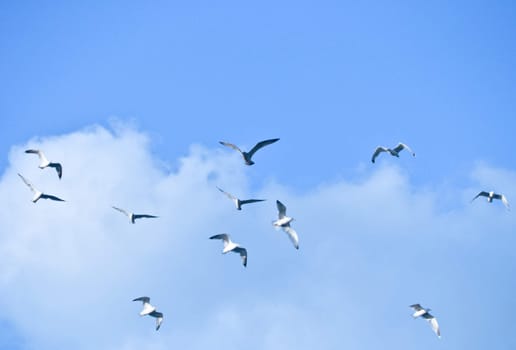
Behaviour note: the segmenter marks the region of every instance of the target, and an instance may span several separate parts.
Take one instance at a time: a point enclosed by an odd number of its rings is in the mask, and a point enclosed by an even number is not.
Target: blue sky
[[[512,296],[516,285],[509,277],[515,269],[515,216],[500,203],[468,202],[480,189],[504,192],[511,203],[516,197],[516,163],[512,154],[516,106],[516,9],[512,1],[434,2],[259,2],[111,2],[73,3],[5,2],[0,5],[0,133],[0,191],[7,200],[0,206],[0,220],[6,224],[0,236],[0,289],[6,300],[0,301],[0,349],[121,349],[204,348],[298,349],[311,348],[400,349],[515,348],[514,321],[504,309],[516,307]],[[293,250],[284,233],[272,229],[276,198],[286,203],[300,237],[300,251]],[[225,231],[249,249],[249,265],[244,271],[236,256],[220,256],[221,245],[206,238]],[[258,140],[275,137],[282,139],[256,154],[256,165],[246,167],[236,153],[217,144],[222,139],[250,149]],[[145,294],[167,315],[161,331],[154,333],[151,320],[138,318],[139,306],[129,300]],[[417,302],[433,309],[441,324],[443,337],[439,342],[423,320],[412,321],[408,305]],[[24,173],[35,185],[66,198],[66,204],[30,202],[30,194],[15,173]],[[51,170],[38,170],[36,157],[22,153],[28,146],[44,149],[49,157],[63,163],[64,175],[60,182]],[[394,146],[399,140],[411,145],[417,156],[402,153],[399,159],[384,155],[374,165],[369,161],[376,145]],[[160,220],[129,225],[110,205],[158,214]],[[263,197],[269,200],[237,212],[215,186],[244,197]]]

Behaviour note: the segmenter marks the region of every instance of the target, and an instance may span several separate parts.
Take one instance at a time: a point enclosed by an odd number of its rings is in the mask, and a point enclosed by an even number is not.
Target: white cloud
[[[417,336],[432,337],[427,325],[412,322],[407,305],[414,302],[429,304],[442,319],[443,337],[451,344],[462,344],[468,332],[451,329],[461,323],[460,311],[467,314],[470,307],[484,316],[506,317],[476,303],[490,296],[516,307],[513,300],[493,286],[503,284],[503,273],[516,266],[510,258],[515,217],[496,203],[468,203],[469,199],[492,180],[512,198],[516,192],[516,173],[479,164],[472,172],[473,187],[441,189],[414,188],[400,167],[376,167],[359,182],[338,181],[301,192],[272,181],[250,194],[249,171],[234,152],[193,145],[172,173],[153,152],[147,135],[120,124],[114,132],[96,126],[64,136],[36,139],[12,149],[7,170],[1,180],[0,230],[0,319],[11,321],[30,349],[154,349],[177,348],[202,349],[235,348],[264,349],[353,348],[357,349],[422,347]],[[300,251],[295,251],[284,232],[274,230],[270,224],[276,215],[275,199],[286,204],[300,238]],[[220,255],[220,242],[209,241],[208,236],[225,231],[249,250],[249,267],[244,270],[236,254]],[[154,319],[138,317],[141,304],[131,302],[132,298],[147,294],[166,316],[161,331],[154,332]],[[63,162],[63,178],[60,182],[52,169],[38,170],[36,157],[22,153],[26,147],[42,148],[51,159]],[[38,187],[68,200],[64,203],[42,201],[30,203],[31,194],[15,173],[20,172]],[[268,202],[247,206],[239,213],[216,188],[215,184],[237,195],[268,198]],[[112,209],[112,205],[161,216],[131,225],[127,218]],[[482,344],[481,331],[467,342]],[[452,308],[459,297],[463,305]],[[479,257],[489,262],[479,265]]]

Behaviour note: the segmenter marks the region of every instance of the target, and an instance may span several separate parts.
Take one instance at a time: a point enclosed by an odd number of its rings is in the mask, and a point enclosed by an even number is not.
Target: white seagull
[[[484,191],[482,191],[474,197],[471,201],[472,202],[477,198],[480,196],[484,196],[487,197],[487,201],[490,203],[495,199],[501,200],[507,209],[511,209],[510,208],[509,204],[506,198],[503,194],[497,194],[492,191],[488,192]]]
[[[231,148],[239,152],[242,156],[244,160],[246,165],[253,165],[254,163],[251,159],[255,152],[262,148],[263,147],[271,144],[279,140],[279,138],[274,138],[276,139],[270,139],[259,142],[248,152],[242,151],[240,148],[233,144],[228,142],[220,141],[218,142],[223,145]]]
[[[132,224],[134,224],[136,219],[145,218],[158,218],[158,216],[151,215],[145,214],[136,214],[129,212],[126,211],[126,210],[113,206],[112,207],[112,208],[128,216]]]
[[[140,311],[140,316],[144,316],[148,315],[156,318],[156,332],[160,327],[163,320],[163,315],[161,312],[157,312],[155,307],[154,306],[150,304],[150,298],[145,296],[133,299],[133,301],[142,301],[143,305],[143,308],[141,312]]]
[[[241,200],[229,193],[225,191],[218,187],[217,188],[218,190],[223,193],[229,198],[233,201],[237,209],[237,210],[241,210],[241,206],[245,204],[253,203],[257,202],[266,201],[263,199],[253,199]]]
[[[402,143],[397,143],[399,144],[395,147],[391,149],[392,148],[387,148],[382,146],[378,146],[375,151],[372,157],[372,163],[375,163],[375,160],[380,153],[385,152],[389,152],[392,156],[399,157],[399,151],[400,153],[403,149],[407,149],[415,158],[415,153],[406,145]]]
[[[273,221],[273,226],[280,227],[286,232],[293,244],[296,249],[299,249],[299,241],[298,236],[296,232],[289,224],[295,219],[286,215],[286,206],[278,200],[276,202],[278,210],[278,220]]]
[[[43,169],[47,167],[51,167],[56,169],[59,179],[61,179],[62,175],[62,167],[60,163],[57,163],[51,162],[47,159],[45,155],[41,150],[29,149],[25,151],[25,153],[29,153],[36,154],[39,156],[40,163],[38,168]]]
[[[224,247],[222,253],[225,254],[231,251],[240,254],[244,267],[246,267],[247,263],[247,250],[239,245],[239,244],[233,242],[228,234],[220,234],[212,236],[211,235],[210,239],[219,239],[223,240]]]
[[[420,304],[414,304],[409,306],[414,309],[415,312],[412,316],[415,318],[421,317],[427,320],[430,324],[433,330],[439,338],[441,338],[439,326],[437,321],[435,317],[428,312],[432,310],[423,308]]]
[[[48,199],[56,201],[64,201],[64,200],[58,197],[52,195],[46,194],[40,191],[33,187],[33,185],[25,178],[20,174],[18,172],[18,174],[23,181],[30,189],[34,194],[33,199],[32,197],[32,202],[36,203],[39,199]]]

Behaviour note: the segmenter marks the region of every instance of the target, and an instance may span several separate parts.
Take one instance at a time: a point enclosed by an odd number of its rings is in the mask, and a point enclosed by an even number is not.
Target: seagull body
[[[403,149],[407,149],[415,158],[415,153],[406,145],[402,143],[397,143],[399,144],[395,147],[391,149],[392,148],[387,148],[382,146],[378,146],[375,151],[372,157],[372,162],[375,163],[375,160],[379,154],[383,152],[387,152],[391,154],[392,156],[399,157],[399,151],[400,153]]]
[[[495,191],[485,192],[487,191],[482,191],[474,197],[471,201],[472,202],[477,198],[480,196],[484,196],[487,197],[487,201],[490,203],[495,199],[501,200],[502,202],[508,210],[510,208],[509,204],[506,198],[503,194],[497,194],[493,192]]]
[[[276,202],[278,210],[278,220],[272,222],[274,226],[282,228],[284,232],[288,235],[293,244],[296,249],[299,249],[299,241],[297,233],[290,225],[290,224],[294,219],[291,217],[286,216],[286,206],[282,204],[278,199]]]
[[[223,244],[224,244],[222,253],[225,254],[232,251],[232,252],[237,253],[241,256],[242,262],[245,268],[247,264],[247,250],[239,245],[239,244],[233,242],[228,234],[219,234],[217,235],[211,236],[210,239],[219,239],[223,240]]]
[[[420,304],[414,304],[409,306],[414,309],[413,318],[416,318],[421,317],[428,321],[436,335],[440,338],[440,331],[438,323],[435,317],[428,312],[432,310],[423,308]]]
[[[246,165],[253,165],[254,163],[251,159],[255,152],[264,147],[278,141],[279,137],[274,139],[270,139],[259,142],[248,152],[242,151],[240,148],[233,144],[228,142],[220,141],[218,142],[223,145],[231,148],[239,152],[242,156],[244,160]]]
[[[136,214],[129,212],[126,211],[126,210],[113,206],[112,208],[122,213],[127,216],[130,220],[132,224],[134,224],[136,219],[145,218],[158,218],[158,216],[151,215],[145,214]]]
[[[232,200],[235,205],[237,210],[241,210],[241,206],[245,204],[253,203],[257,202],[266,201],[263,199],[253,199],[241,200],[229,193],[225,191],[218,187],[217,188],[218,190],[223,193],[230,199]]]
[[[143,305],[143,309],[142,310],[139,314],[141,316],[146,316],[146,315],[157,318],[156,319],[156,332],[160,327],[163,320],[163,315],[161,312],[157,312],[155,307],[154,306],[150,304],[150,298],[145,296],[133,299],[133,301],[142,301]]]
[[[34,195],[31,202],[35,203],[40,199],[48,199],[56,201],[64,201],[64,200],[58,197],[52,195],[46,194],[38,190],[25,178],[20,174],[18,172],[18,174],[23,181],[30,189],[33,193]]]
[[[62,176],[62,167],[60,163],[58,163],[50,162],[42,151],[33,149],[29,149],[24,152],[26,153],[37,154],[39,157],[40,162],[39,167],[41,169],[45,169],[43,168],[50,167],[55,168],[59,178],[60,180]]]

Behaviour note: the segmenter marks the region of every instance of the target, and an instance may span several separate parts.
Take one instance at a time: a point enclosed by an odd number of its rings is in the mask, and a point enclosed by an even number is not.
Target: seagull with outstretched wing
[[[230,199],[233,201],[237,209],[237,210],[241,210],[241,206],[245,204],[253,203],[257,202],[266,201],[263,199],[252,199],[240,200],[240,199],[225,191],[218,187],[217,188],[218,190],[224,194]]]
[[[36,203],[39,199],[48,199],[56,201],[66,201],[54,195],[52,195],[46,194],[38,190],[24,177],[20,174],[18,173],[19,176],[23,181],[29,188],[32,191],[34,195],[32,199],[32,202]]]
[[[151,215],[145,214],[136,214],[132,213],[120,208],[113,206],[111,207],[127,216],[130,220],[132,224],[134,224],[136,219],[145,218],[158,218],[158,216]]]
[[[240,148],[233,144],[228,142],[220,141],[218,142],[223,145],[231,148],[239,152],[242,156],[244,160],[246,165],[253,165],[254,163],[251,159],[254,154],[255,153],[260,149],[266,146],[276,142],[280,139],[278,138],[274,138],[276,139],[270,139],[258,142],[249,152],[242,151]]]
[[[504,205],[506,209],[510,210],[510,207],[508,201],[504,195],[502,194],[498,194],[493,191],[488,192],[484,191],[482,191],[474,197],[471,201],[472,202],[477,198],[481,196],[487,197],[487,200],[490,204],[493,200],[494,199],[501,200]]]
[[[289,224],[295,219],[286,215],[286,206],[278,200],[276,201],[278,212],[278,220],[273,221],[273,225],[276,227],[282,228],[284,232],[288,235],[295,248],[299,250],[299,239],[297,233]]]
[[[407,149],[415,158],[415,153],[405,144],[400,142],[397,146],[391,149],[383,146],[378,146],[373,154],[372,159],[371,158],[372,163],[375,163],[375,159],[377,158],[379,154],[383,152],[387,152],[391,154],[392,156],[399,157],[399,151],[400,153],[403,149]]]
[[[223,249],[222,253],[225,254],[229,252],[233,252],[239,254],[242,260],[244,267],[246,267],[247,263],[247,250],[239,245],[239,244],[233,242],[228,234],[222,233],[224,234],[218,234],[210,237],[210,239],[219,239],[223,241]]]
[[[423,308],[420,304],[413,304],[409,306],[414,309],[415,312],[412,316],[415,318],[421,317],[429,322],[434,332],[439,338],[441,337],[440,332],[439,326],[436,318],[428,312],[432,310]]]
[[[156,311],[156,307],[150,304],[150,298],[146,296],[142,296],[144,297],[139,297],[132,300],[135,301],[142,301],[143,307],[142,311],[140,312],[140,316],[146,316],[146,315],[157,318],[156,319],[156,332],[160,327],[163,320],[163,314],[160,312]]]
[[[39,157],[40,163],[38,168],[43,169],[47,167],[51,167],[55,169],[58,175],[59,179],[61,179],[62,175],[62,165],[59,163],[51,162],[47,159],[45,155],[41,150],[33,149],[29,149],[24,152],[26,153],[33,154],[37,154]]]

